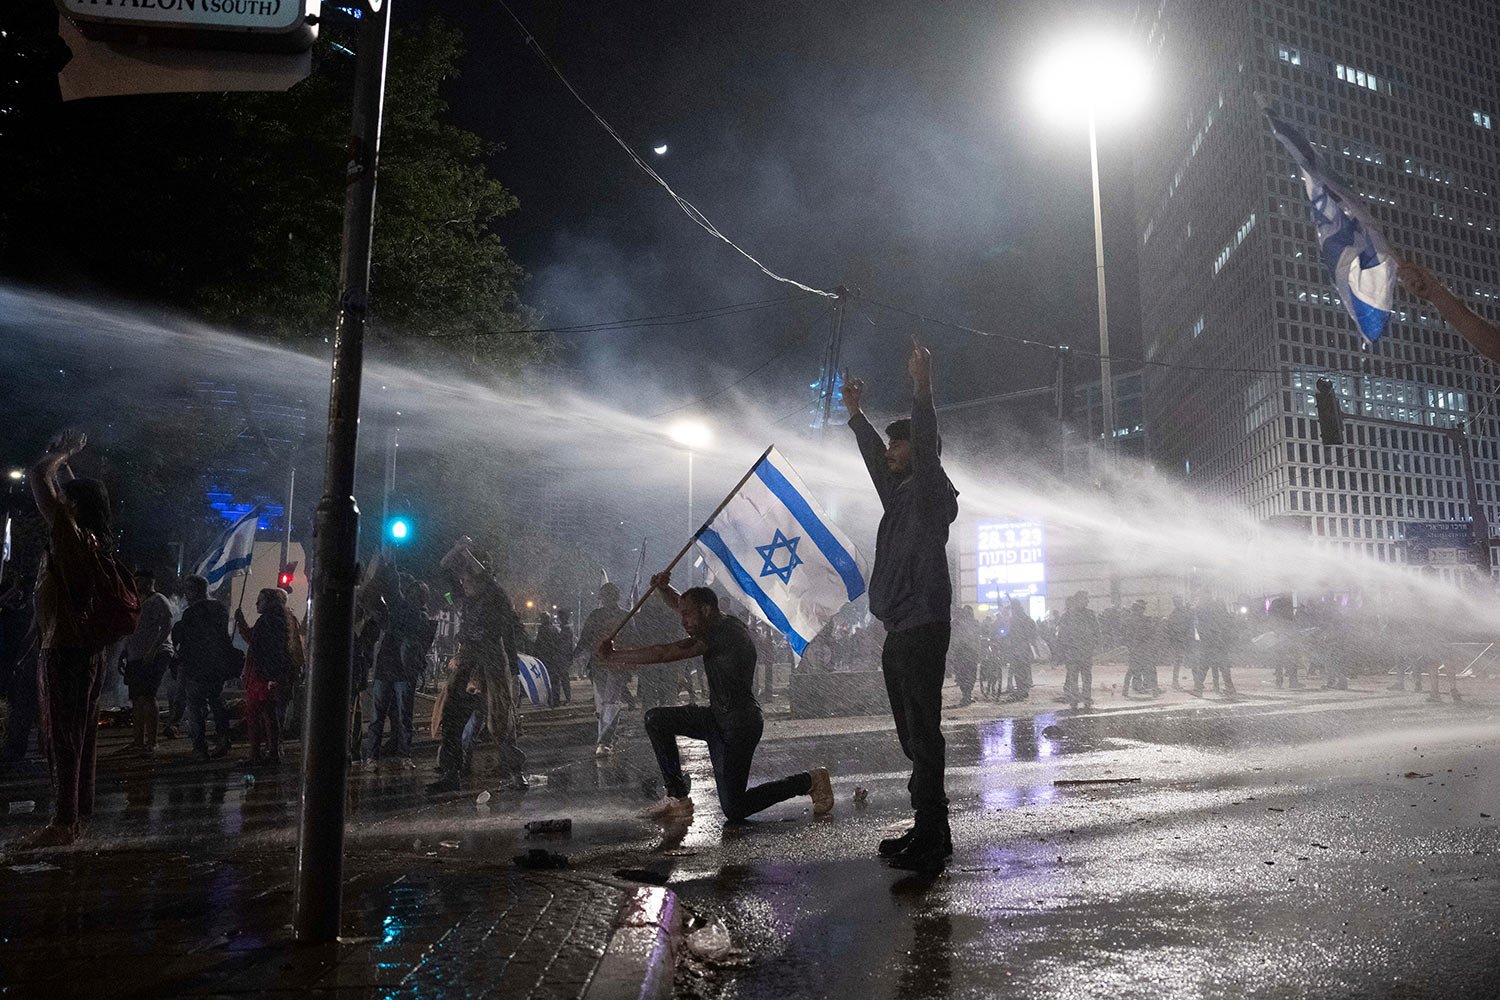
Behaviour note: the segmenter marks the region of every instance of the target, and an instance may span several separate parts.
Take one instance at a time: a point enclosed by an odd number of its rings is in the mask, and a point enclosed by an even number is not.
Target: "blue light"
[[[396,518],[391,521],[388,526],[388,533],[392,540],[399,542],[403,542],[407,540],[410,534],[410,524],[405,518]]]

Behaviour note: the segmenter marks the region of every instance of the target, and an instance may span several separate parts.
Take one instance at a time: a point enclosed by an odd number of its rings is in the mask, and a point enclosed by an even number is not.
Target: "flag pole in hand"
[[[663,572],[670,572],[686,554],[719,514],[738,493],[759,467],[767,458],[774,447],[772,444],[759,457],[729,492],[724,497],[664,569]],[[654,583],[645,590],[627,615],[605,640],[603,644],[611,643],[639,611],[656,590]]]

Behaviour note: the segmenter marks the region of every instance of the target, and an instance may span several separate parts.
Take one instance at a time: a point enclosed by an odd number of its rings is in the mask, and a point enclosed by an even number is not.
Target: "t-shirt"
[[[137,627],[134,633],[126,639],[124,649],[127,661],[142,661],[151,651],[152,646],[159,637],[166,636],[160,647],[170,653],[171,646],[169,633],[173,623],[171,607],[163,594],[156,591],[142,601]]]
[[[755,697],[754,687],[757,656],[754,643],[744,622],[732,616],[721,615],[703,636],[708,646],[703,656],[704,671],[707,679],[710,707],[721,727],[726,728],[757,724],[762,720],[761,709]]]
[[[79,617],[84,609],[77,605],[65,580],[79,580],[84,578],[91,556],[91,537],[79,527],[67,507],[63,506],[57,512],[51,525],[49,548],[39,570],[36,594],[36,621],[41,649],[85,648]],[[86,600],[86,595],[78,594],[78,600]]]

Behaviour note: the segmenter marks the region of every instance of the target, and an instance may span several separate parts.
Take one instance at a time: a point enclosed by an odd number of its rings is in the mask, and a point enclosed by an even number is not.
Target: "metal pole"
[[[1057,366],[1054,401],[1055,407],[1055,416],[1059,454],[1059,471],[1065,478],[1067,473],[1067,440],[1065,404],[1065,378],[1068,349],[1067,345],[1060,345],[1057,355]]]
[[[688,466],[688,527],[691,535],[694,528],[693,512],[694,500],[694,452],[690,447],[687,452]],[[688,575],[690,585],[696,585],[695,572],[693,567],[690,563]]]
[[[364,326],[369,297],[369,281],[377,167],[386,72],[391,0],[364,0],[360,49],[356,71],[352,132],[349,144],[340,283],[339,316],[334,338],[323,498],[318,507],[315,526],[317,575],[313,582],[312,612],[318,626],[313,635],[304,737],[303,789],[301,794],[293,929],[299,943],[330,943],[337,939],[340,923],[354,599],[358,576],[357,555],[359,513],[354,493]]]
[[[395,488],[396,468],[396,452],[398,445],[398,428],[393,426],[388,433],[386,447],[382,507],[380,527],[380,550],[384,555],[390,542],[385,533],[389,524],[390,500]]]
[[[842,285],[836,289],[838,294],[833,326],[826,355],[826,366],[823,376],[823,407],[821,433],[826,436],[828,426],[830,421],[841,351],[841,337],[848,291]]]
[[[1107,464],[1112,468],[1117,452],[1115,402],[1111,371],[1106,296],[1106,285],[1096,127],[1094,112],[1090,110],[1088,119],[1092,186],[1096,264],[1101,385]]]
[[[280,564],[283,568],[287,563],[291,538],[291,526],[292,510],[295,494],[295,483],[296,471],[294,466],[290,472],[288,491],[283,520],[284,526],[280,555]]]

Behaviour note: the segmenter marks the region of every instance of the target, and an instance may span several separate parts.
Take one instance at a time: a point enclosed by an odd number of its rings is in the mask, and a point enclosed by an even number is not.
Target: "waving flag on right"
[[[1256,95],[1276,137],[1297,162],[1313,211],[1321,257],[1333,280],[1337,293],[1368,345],[1373,343],[1385,332],[1391,315],[1398,263],[1366,211],[1326,167],[1301,132],[1269,109],[1266,97]]]

